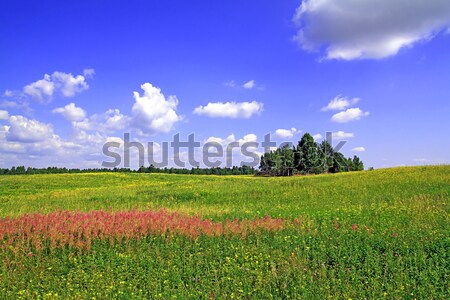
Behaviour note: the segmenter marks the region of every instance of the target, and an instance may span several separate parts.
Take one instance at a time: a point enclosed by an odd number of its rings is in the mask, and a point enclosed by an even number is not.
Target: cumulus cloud
[[[223,166],[230,162],[233,164],[239,164],[244,163],[251,162],[251,160],[235,147],[228,148],[231,143],[237,143],[241,147],[247,143],[253,143],[257,142],[257,135],[252,133],[244,135],[241,139],[237,139],[234,134],[231,134],[225,138],[215,137],[210,137],[203,142],[203,146],[207,143],[213,143],[220,144],[224,152],[223,155],[224,160],[221,161],[220,165]],[[247,150],[252,152],[261,157],[262,152],[252,145],[252,147],[247,147]],[[246,145],[249,146],[249,144]]]
[[[9,119],[9,115],[8,111],[2,110],[0,110],[0,120],[5,120]]]
[[[218,117],[223,118],[249,118],[254,115],[262,113],[263,107],[263,103],[258,102],[254,101],[250,102],[236,102],[221,102],[209,103],[205,106],[200,106],[194,109],[194,114],[203,115],[214,118]]]
[[[144,92],[142,97],[138,92],[134,92],[135,103],[132,108],[132,125],[140,130],[144,133],[153,134],[168,132],[173,129],[174,125],[178,122],[182,120],[182,117],[178,115],[176,111],[178,104],[178,100],[176,96],[169,96],[166,98],[159,88],[149,83],[144,83],[141,87]]]
[[[255,80],[250,80],[248,81],[243,84],[243,88],[247,89],[251,89],[255,87]]]
[[[52,74],[52,78],[55,83],[56,87],[58,87],[63,95],[63,96],[67,97],[71,97],[78,93],[88,89],[88,85],[85,80],[85,77],[81,75],[74,76],[69,73],[59,72],[55,72]]]
[[[253,142],[257,142],[257,135],[252,133],[245,135],[241,138],[240,139],[236,139],[235,135],[233,133],[228,136],[229,137],[224,138],[216,137],[210,137],[206,139],[205,143],[217,143],[225,147],[226,149],[226,146],[233,142],[238,142],[241,146],[245,143]]]
[[[290,129],[277,129],[275,132],[275,136],[279,138],[282,138],[287,139],[292,138],[295,134],[299,132],[296,128],[292,128]]]
[[[358,103],[360,100],[360,98],[355,98],[349,99],[346,97],[339,95],[338,95],[328,103],[329,104],[321,109],[322,111],[337,110],[343,110],[354,104]]]
[[[225,138],[215,137],[210,137],[207,139],[206,139],[205,143],[218,143],[222,145],[226,145],[232,142],[236,141],[235,135],[234,134],[230,134],[229,136]]]
[[[81,108],[76,106],[74,103],[71,103],[67,105],[66,106],[54,109],[52,112],[61,114],[69,121],[79,121],[83,120],[86,116],[86,112]]]
[[[16,142],[31,143],[43,141],[47,139],[53,135],[53,129],[51,125],[43,123],[33,119],[29,119],[20,115],[16,116],[11,116],[9,119],[9,123],[10,125],[6,134],[6,139],[9,141]]]
[[[114,132],[115,131],[122,130],[129,125],[129,117],[121,113],[119,109],[109,109],[104,113],[91,115],[90,117],[82,119],[78,121],[74,120],[72,123],[73,127],[77,130],[86,131],[98,131],[104,133]]]
[[[55,88],[55,84],[52,80],[50,75],[46,74],[45,74],[43,79],[39,80],[28,85],[24,87],[24,93],[38,100],[44,100],[45,97],[50,97],[53,95]]]
[[[48,74],[44,74],[44,78],[27,85],[23,89],[23,93],[41,102],[49,102],[52,100],[52,96],[58,91],[63,97],[71,97],[78,93],[88,89],[89,87],[86,81],[86,77],[82,75],[73,76],[71,73],[66,73],[57,71],[50,75]],[[88,74],[90,79],[94,73],[94,69],[89,69],[83,73]]]
[[[352,133],[347,133],[343,131],[332,132],[332,139],[335,140],[339,140],[346,139],[354,137],[354,134]]]
[[[23,153],[25,152],[25,148],[23,144],[15,142],[10,142],[6,140],[6,137],[9,131],[10,127],[11,126],[0,126],[0,152],[2,153],[2,157],[7,153]]]
[[[380,0],[376,1],[370,0],[305,0],[300,4],[293,18],[298,27],[295,39],[304,50],[313,51],[324,49],[326,58],[350,60],[355,59],[378,59],[395,55],[402,48],[410,46],[417,42],[431,40],[439,31],[450,30],[450,1],[446,0]]]
[[[316,141],[321,140],[323,137],[321,134],[316,134],[312,136],[315,142]]]
[[[366,149],[363,147],[356,147],[352,149],[352,151],[357,152],[364,152]]]
[[[334,122],[340,123],[344,123],[356,120],[360,120],[361,118],[369,115],[369,112],[365,112],[363,111],[359,108],[350,108],[346,110],[335,114],[334,114],[331,119]]]

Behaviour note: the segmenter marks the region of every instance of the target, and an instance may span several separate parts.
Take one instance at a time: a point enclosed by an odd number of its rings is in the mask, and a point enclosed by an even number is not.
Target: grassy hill
[[[33,217],[23,219],[24,214],[65,210],[85,212],[105,209],[117,223],[116,211],[158,211],[165,208],[165,213],[178,212],[179,227],[139,236],[113,236],[109,239],[93,239],[89,249],[62,243],[51,244],[45,232],[40,237],[43,247],[32,246],[21,228],[4,233],[0,253],[0,298],[35,298],[39,296],[53,298],[102,298],[109,297],[166,299],[171,298],[294,298],[346,298],[396,298],[400,299],[445,298],[449,297],[450,200],[450,166],[431,166],[427,167],[407,167],[348,173],[299,177],[266,178],[249,176],[210,176],[155,174],[124,174],[110,173],[0,176],[0,215],[3,227],[20,218],[24,229]],[[202,220],[211,220],[211,226],[236,226],[235,233],[191,236],[183,233],[180,228],[193,228]],[[280,228],[274,229],[265,223],[265,215],[284,223]],[[90,233],[82,233],[78,238],[83,242]],[[49,227],[48,231],[64,230],[59,227]],[[253,230],[255,224],[262,224],[261,228]]]

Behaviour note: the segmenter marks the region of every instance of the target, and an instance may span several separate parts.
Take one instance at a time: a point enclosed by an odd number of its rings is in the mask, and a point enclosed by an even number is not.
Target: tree
[[[317,144],[315,143],[314,139],[309,133],[305,133],[302,137],[298,144],[297,149],[297,156],[295,156],[296,168],[300,173],[308,174],[315,173],[320,173],[320,163]]]
[[[364,170],[364,165],[363,163],[358,156],[355,155],[353,158],[352,163],[352,170],[355,171],[360,171]]]
[[[322,172],[326,173],[331,172],[333,165],[334,150],[333,148],[328,141],[324,140],[319,146],[319,156],[320,164]]]

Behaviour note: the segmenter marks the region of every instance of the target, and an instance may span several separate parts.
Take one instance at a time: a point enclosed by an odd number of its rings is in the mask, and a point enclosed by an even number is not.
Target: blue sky
[[[0,167],[19,165],[35,166],[100,167],[103,142],[114,140],[120,142],[124,132],[131,132],[132,139],[140,141],[171,141],[174,134],[180,133],[182,140],[194,132],[200,142],[261,141],[266,133],[271,133],[277,141],[297,141],[306,131],[319,138],[329,131],[335,132],[335,142],[340,139],[349,141],[341,151],[348,156],[358,154],[368,167],[449,163],[450,37],[450,3],[442,0],[376,1],[363,0],[356,4],[349,0],[291,1],[38,1],[2,1],[0,20]]]

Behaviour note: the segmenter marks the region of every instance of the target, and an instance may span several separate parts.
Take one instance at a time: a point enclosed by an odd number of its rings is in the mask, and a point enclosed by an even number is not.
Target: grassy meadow
[[[130,299],[448,299],[450,295],[450,166],[428,166],[424,167],[407,167],[358,172],[298,177],[208,176],[195,175],[100,173],[0,176],[0,279],[0,298],[5,299],[102,299],[109,298]]]

